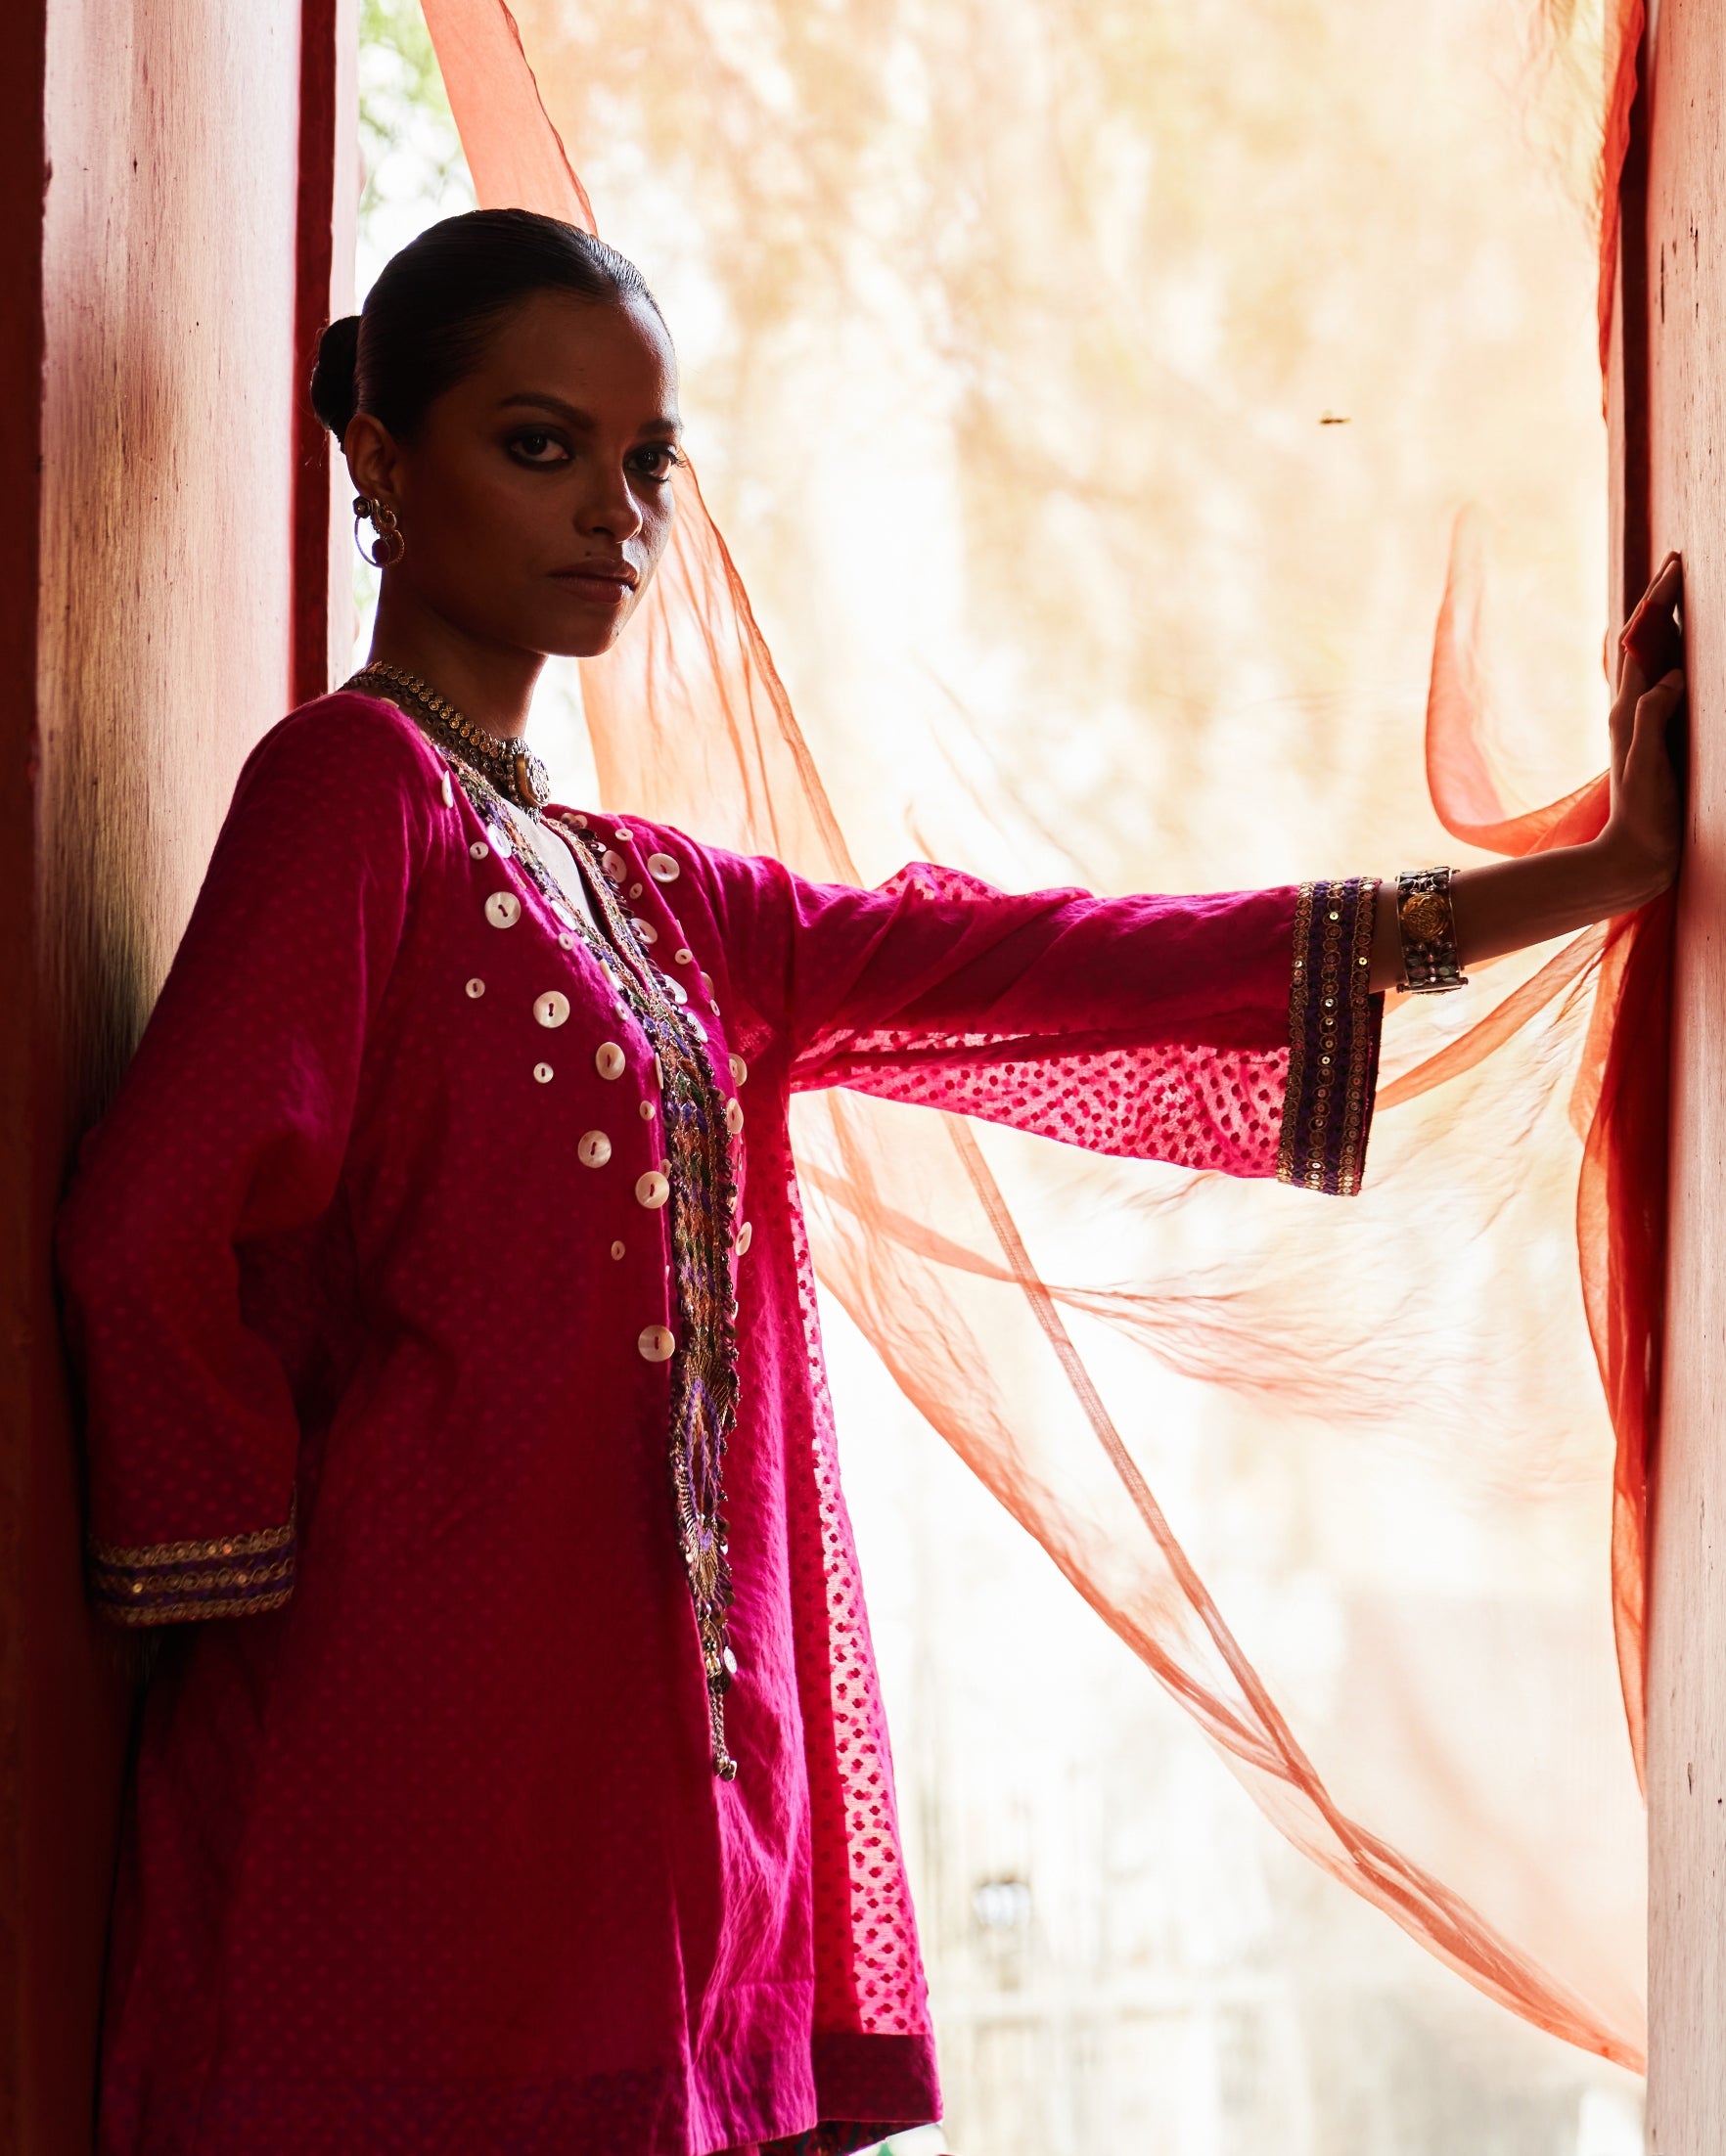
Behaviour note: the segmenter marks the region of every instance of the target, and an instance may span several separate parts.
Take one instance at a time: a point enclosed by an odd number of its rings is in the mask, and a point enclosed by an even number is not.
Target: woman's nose
[[[597,478],[594,491],[583,504],[577,520],[583,530],[620,544],[635,536],[642,529],[643,517],[626,472],[618,467]]]

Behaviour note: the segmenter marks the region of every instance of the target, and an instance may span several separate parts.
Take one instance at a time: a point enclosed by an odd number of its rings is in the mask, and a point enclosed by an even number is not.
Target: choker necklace
[[[386,661],[371,661],[341,685],[343,691],[381,695],[398,704],[405,696],[407,714],[504,795],[535,817],[550,799],[551,786],[548,769],[521,737],[498,739],[477,726],[422,679]]]

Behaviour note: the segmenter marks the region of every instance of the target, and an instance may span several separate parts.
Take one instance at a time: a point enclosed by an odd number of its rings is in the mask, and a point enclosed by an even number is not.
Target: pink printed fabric
[[[736,1782],[712,1774],[700,1647],[673,1529],[666,1439],[671,1367],[641,1344],[679,1318],[667,1208],[638,1194],[662,1162],[653,1059],[595,953],[548,905],[415,727],[387,703],[340,694],[293,713],[250,758],[159,1006],[111,1114],[86,1143],[59,1240],[69,1325],[88,1399],[92,1593],[116,1622],[173,1626],[147,1699],[114,1918],[99,2136],[103,2156],[303,2156],[303,2151],[689,2156],[749,2143],[833,2155],[939,2115],[934,2057],[866,1613],[841,1486],[786,1117],[794,1089],[840,1085],[989,1118],[1103,1150],[1352,1190],[1367,1133],[1380,1009],[1360,971],[1373,918],[1370,883],[1175,899],[1005,893],[920,864],[878,892],[816,883],[630,817],[591,816],[613,876],[743,1119],[735,1143],[740,1417],[726,1464],[738,1678],[726,1705]]]

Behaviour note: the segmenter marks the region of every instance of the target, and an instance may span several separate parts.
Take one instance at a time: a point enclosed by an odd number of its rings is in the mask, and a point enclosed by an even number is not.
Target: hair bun
[[[357,408],[356,370],[360,316],[352,314],[335,320],[323,331],[310,384],[310,400],[315,414],[341,443]]]

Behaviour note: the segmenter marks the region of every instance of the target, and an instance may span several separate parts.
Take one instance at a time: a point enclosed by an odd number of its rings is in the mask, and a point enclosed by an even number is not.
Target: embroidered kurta
[[[994,1118],[1101,1150],[1352,1190],[1367,1141],[1381,1001],[1367,994],[1371,882],[1177,898],[1014,895],[919,864],[877,892],[818,884],[631,816],[557,813],[629,918],[630,966],[653,965],[725,1102],[737,1415],[724,1463],[735,1672],[724,1705],[735,1780],[714,1774],[703,1649],[677,1532],[667,1428],[690,1315],[669,1182],[660,1067],[618,981],[626,966],[550,903],[441,754],[392,704],[338,694],[294,712],[251,754],[159,1004],[111,1113],[86,1142],[59,1237],[70,1335],[87,1396],[92,1593],[118,1623],[176,1625],[147,1695],[116,1894],[102,2068],[103,2156],[693,2156],[756,2140],[842,2150],[939,2115],[935,2068],[868,1631],[839,1479],[786,1121],[794,1089],[841,1085]]]

